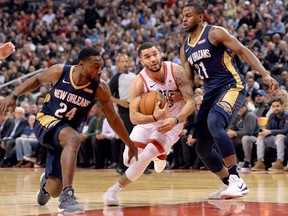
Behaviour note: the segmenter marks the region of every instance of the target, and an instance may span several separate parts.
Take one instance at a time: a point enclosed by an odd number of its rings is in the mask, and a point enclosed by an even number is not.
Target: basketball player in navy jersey
[[[119,201],[115,195],[129,184],[139,178],[152,160],[154,163],[154,168],[156,172],[160,172],[166,167],[166,156],[175,142],[180,138],[187,117],[193,112],[195,104],[193,97],[193,90],[187,78],[182,66],[175,64],[170,61],[162,62],[160,52],[154,44],[150,42],[146,42],[141,45],[138,50],[139,61],[144,67],[133,80],[130,85],[130,114],[131,122],[135,125],[130,136],[131,139],[138,148],[139,154],[139,161],[132,160],[130,165],[123,176],[111,187],[107,191],[104,195],[104,204],[109,206],[112,205],[119,205]],[[144,115],[139,111],[141,96],[148,92],[159,92],[169,99],[164,108],[160,109],[159,102],[152,115]],[[171,91],[178,91],[183,95],[182,100],[177,101],[171,101],[168,97]],[[123,156],[125,165],[128,166],[127,162],[127,149],[126,147]]]
[[[255,55],[222,27],[203,24],[204,14],[204,10],[201,4],[197,3],[190,3],[185,5],[182,11],[183,21],[182,26],[185,31],[189,33],[187,38],[183,46],[180,51],[180,58],[183,66],[188,76],[193,83],[194,72],[197,72],[204,82],[205,95],[197,116],[197,152],[207,167],[220,178],[225,185],[216,192],[209,195],[210,199],[234,198],[246,195],[249,191],[243,179],[239,177],[237,170],[235,152],[233,144],[225,131],[230,121],[237,113],[240,108],[244,103],[245,97],[244,86],[245,84],[242,75],[239,71],[232,56],[232,52],[243,58],[246,62],[261,74],[264,83],[268,84],[272,93],[278,90],[279,85],[268,73],[261,64]],[[219,150],[220,154],[213,148],[214,142]],[[226,166],[222,165],[224,160]]]
[[[41,144],[47,146],[48,151],[45,174],[41,175],[40,189],[37,196],[37,200],[40,205],[44,205],[49,201],[50,197],[59,197],[58,212],[69,212],[73,213],[85,210],[77,203],[72,186],[75,171],[77,154],[81,143],[80,136],[77,129],[96,101],[96,99],[100,101],[108,121],[112,128],[126,144],[129,148],[129,161],[135,156],[137,161],[137,149],[132,142],[122,120],[115,111],[110,98],[111,96],[109,86],[100,78],[103,61],[99,53],[95,48],[87,47],[81,50],[78,56],[78,65],[66,65],[58,64],[44,70],[43,72],[28,79],[21,85],[14,90],[11,95],[0,102],[0,113],[5,113],[8,107],[14,107],[17,97],[36,88],[42,83],[52,83],[52,87],[45,99],[42,109],[37,115],[34,127],[36,137]]]

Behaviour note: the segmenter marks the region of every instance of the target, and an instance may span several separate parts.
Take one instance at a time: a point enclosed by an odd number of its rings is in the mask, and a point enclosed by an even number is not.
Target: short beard
[[[150,68],[148,68],[149,70],[150,71],[155,73],[160,71],[162,67],[162,62],[160,62],[158,69],[154,69],[154,70]]]
[[[186,32],[190,33],[195,31],[198,27],[198,25],[194,25],[190,27]]]

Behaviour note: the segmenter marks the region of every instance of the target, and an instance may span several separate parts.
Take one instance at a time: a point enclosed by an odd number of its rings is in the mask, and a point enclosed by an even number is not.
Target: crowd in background
[[[118,71],[115,59],[119,53],[126,53],[129,57],[130,72],[137,73],[141,68],[137,55],[137,49],[143,42],[150,41],[155,43],[161,51],[162,58],[180,64],[179,55],[179,50],[186,36],[181,27],[181,8],[188,2],[180,0],[138,0],[136,4],[134,0],[82,0],[32,1],[16,0],[14,1],[0,1],[0,43],[11,41],[16,47],[15,53],[6,59],[0,61],[0,85],[13,80],[16,81],[10,85],[0,88],[0,96],[5,97],[23,81],[21,77],[41,68],[45,68],[57,63],[68,64],[75,64],[79,50],[85,46],[92,46],[99,50],[104,60],[102,78],[108,82]],[[281,90],[276,95],[269,93],[268,88],[260,81],[258,72],[249,67],[242,59],[236,57],[236,62],[246,81],[247,99],[247,108],[252,111],[258,108],[255,99],[257,95],[261,95],[270,108],[273,97],[279,97],[283,102],[284,111],[288,109],[288,44],[288,1],[274,0],[253,0],[249,1],[215,0],[213,1],[202,1],[206,10],[205,21],[209,24],[219,25],[224,27],[255,54],[264,66],[280,84]],[[18,98],[18,106],[24,108],[25,116],[34,115],[41,109],[46,94],[49,89],[49,85],[39,88]],[[183,157],[191,128],[187,128],[184,138],[179,141],[168,159],[171,168],[204,167],[192,152],[192,161],[185,161]],[[199,76],[196,76],[194,85],[195,95],[200,96],[204,94],[203,84]],[[3,135],[3,122],[8,118],[15,118],[12,112],[6,116],[0,117],[0,126],[1,138],[12,135]],[[107,167],[113,161],[112,156],[107,156],[107,160],[99,168]],[[5,156],[5,144],[2,144],[2,154],[0,153],[0,160]],[[261,116],[267,116],[273,111],[269,111]],[[39,152],[36,147],[33,152]]]

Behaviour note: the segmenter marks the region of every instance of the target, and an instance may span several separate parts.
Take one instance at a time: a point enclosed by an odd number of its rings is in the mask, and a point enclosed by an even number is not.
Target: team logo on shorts
[[[217,105],[220,107],[226,112],[230,115],[232,115],[232,108],[230,104],[224,101],[220,101],[222,102],[218,102]]]
[[[53,121],[49,124],[47,128],[48,128],[55,126],[58,122],[59,124],[60,120],[56,120],[54,121]]]

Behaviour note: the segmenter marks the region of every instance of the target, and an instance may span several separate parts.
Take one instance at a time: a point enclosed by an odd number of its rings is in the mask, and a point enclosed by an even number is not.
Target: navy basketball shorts
[[[60,146],[59,134],[62,129],[66,127],[71,127],[70,125],[65,122],[59,120],[55,120],[55,117],[44,115],[41,112],[40,115],[38,114],[35,121],[34,126],[35,135],[41,145],[47,147],[47,155],[46,164],[45,177],[52,176],[53,176],[62,180],[61,163],[60,164],[61,154],[63,149],[61,145]]]
[[[196,126],[197,131],[197,135],[200,137],[211,137],[210,131],[209,131],[207,123],[207,119],[210,111],[213,108],[219,115],[223,115],[225,118],[228,126],[229,122],[234,118],[235,118],[240,108],[241,108],[245,101],[245,91],[240,91],[235,88],[231,88],[231,89],[226,90],[219,93],[218,95],[211,97],[205,95],[201,104],[200,109],[197,115]]]

